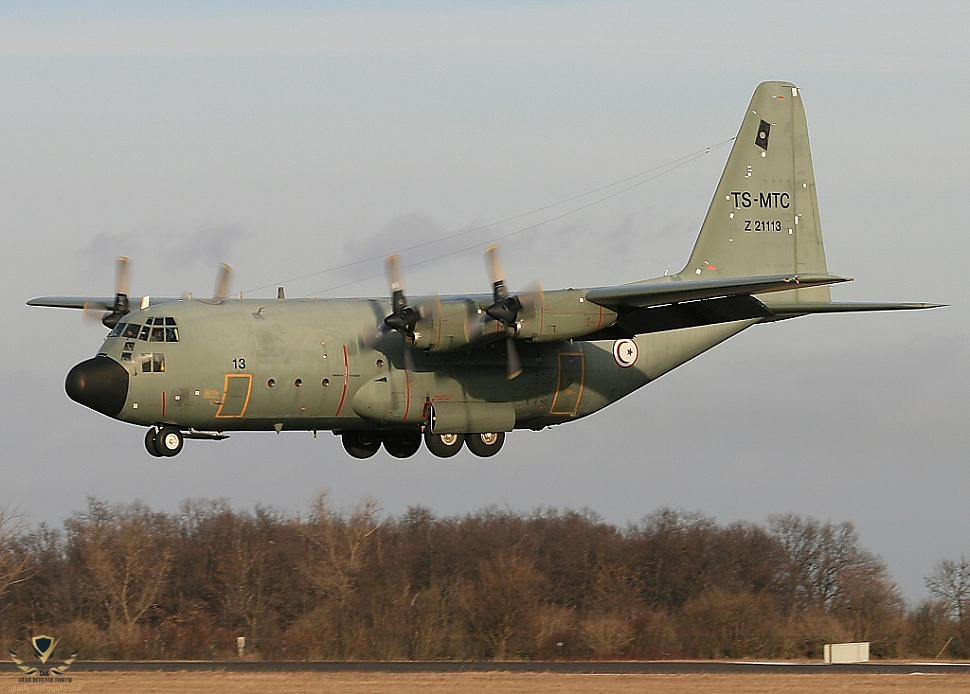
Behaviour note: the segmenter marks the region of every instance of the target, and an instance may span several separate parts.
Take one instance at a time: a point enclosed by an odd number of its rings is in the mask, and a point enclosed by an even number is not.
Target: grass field
[[[696,693],[707,694],[756,694],[782,692],[786,694],[815,694],[827,692],[863,692],[867,694],[936,692],[949,694],[970,693],[970,674],[877,675],[807,674],[803,675],[719,674],[673,675],[597,675],[530,673],[452,673],[445,674],[343,673],[260,673],[242,674],[223,672],[81,672],[73,678],[72,686],[80,686],[80,692],[137,692],[145,694],[187,694],[197,692],[269,693],[282,692],[335,692],[351,694],[442,694],[456,692],[497,692],[513,694],[545,693],[572,694],[604,692],[666,694]],[[6,691],[32,691],[21,689],[11,678]],[[46,691],[41,684],[33,691]]]

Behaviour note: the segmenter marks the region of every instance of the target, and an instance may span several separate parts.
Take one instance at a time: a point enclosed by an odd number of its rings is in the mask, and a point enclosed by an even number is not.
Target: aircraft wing
[[[585,294],[588,301],[615,310],[618,315],[614,325],[588,336],[584,339],[614,339],[648,333],[743,320],[775,321],[815,313],[839,313],[871,311],[909,310],[940,307],[939,304],[919,303],[788,301],[758,301],[757,295],[832,284],[848,281],[848,278],[825,274],[812,274],[795,276],[773,276],[686,281],[672,280],[667,282],[643,283],[591,289]]]
[[[28,306],[79,309],[87,309],[111,311],[114,307],[115,297],[88,297],[66,296],[48,296],[35,298],[26,302]],[[178,298],[168,297],[151,297],[151,305],[171,302],[180,300]],[[141,303],[143,298],[135,297],[130,298],[131,305],[135,310]]]
[[[587,301],[615,310],[639,309],[721,297],[746,296],[840,283],[851,279],[829,274],[810,274],[806,275],[784,275],[738,278],[721,278],[717,279],[642,283],[590,289],[585,296]]]
[[[49,296],[31,299],[26,304],[30,306],[81,309],[85,308],[111,310],[114,303],[114,297],[72,297]]]

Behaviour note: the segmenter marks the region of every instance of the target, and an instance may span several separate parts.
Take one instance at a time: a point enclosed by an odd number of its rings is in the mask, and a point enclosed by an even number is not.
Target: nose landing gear
[[[184,443],[184,435],[176,428],[171,426],[153,427],[146,432],[145,441],[146,450],[154,457],[172,457],[178,454],[182,450]]]

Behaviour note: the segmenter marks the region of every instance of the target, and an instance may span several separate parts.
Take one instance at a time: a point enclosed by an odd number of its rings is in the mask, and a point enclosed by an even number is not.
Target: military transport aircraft
[[[391,298],[291,299],[227,298],[229,271],[225,265],[212,300],[128,298],[127,259],[120,259],[118,284],[114,298],[46,297],[29,300],[28,305],[97,310],[110,332],[96,356],[74,366],[65,378],[70,398],[109,417],[148,427],[144,445],[152,456],[175,456],[186,439],[222,440],[232,431],[328,430],[340,436],[347,453],[360,459],[374,455],[382,445],[392,457],[411,457],[423,443],[434,456],[452,457],[464,446],[477,456],[492,456],[502,448],[507,431],[566,423],[596,412],[751,326],[810,314],[928,308],[935,304],[832,302],[829,285],[849,280],[827,271],[805,113],[798,87],[774,80],[756,87],[689,261],[680,273],[616,286],[513,293],[509,289],[494,246],[487,251],[492,293],[408,299],[402,285],[396,255],[388,259]]]

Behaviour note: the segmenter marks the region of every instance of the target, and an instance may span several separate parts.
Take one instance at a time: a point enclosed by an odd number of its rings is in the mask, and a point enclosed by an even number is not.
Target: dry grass
[[[335,692],[351,694],[450,694],[454,692],[498,692],[510,694],[527,694],[545,692],[568,694],[607,692],[621,694],[629,693],[674,694],[688,693],[713,694],[754,694],[782,692],[786,694],[816,694],[828,692],[864,692],[868,694],[937,692],[951,694],[970,693],[970,675],[955,674],[899,675],[843,675],[839,674],[771,675],[754,674],[736,675],[705,674],[689,675],[600,675],[525,673],[460,673],[436,674],[414,673],[285,673],[171,672],[78,672],[72,684],[81,686],[81,692],[138,692],[146,694],[186,694],[196,692],[270,693],[285,692]]]

